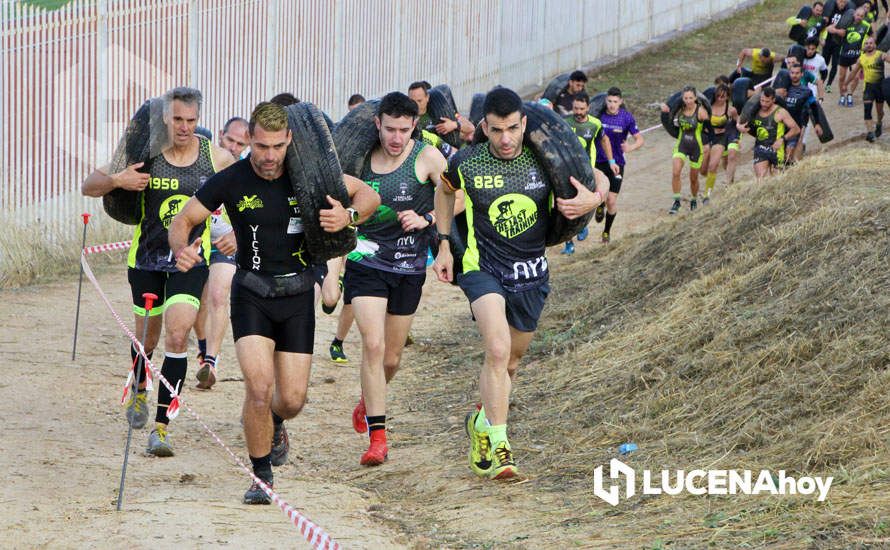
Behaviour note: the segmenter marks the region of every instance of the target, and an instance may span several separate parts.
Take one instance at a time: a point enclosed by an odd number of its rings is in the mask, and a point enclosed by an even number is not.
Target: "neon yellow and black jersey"
[[[859,63],[862,68],[865,82],[869,84],[879,84],[884,78],[884,63],[881,57],[883,52],[876,50],[869,54],[863,52],[859,58]]]
[[[603,135],[603,126],[599,119],[589,114],[584,122],[578,122],[574,116],[570,116],[565,118],[568,125],[573,129],[587,152],[591,161],[591,165],[595,165],[597,156],[597,151],[600,146],[600,141]]]
[[[446,142],[436,133],[426,130],[421,130],[421,138],[423,142],[434,147],[439,150],[446,159],[448,159],[458,150]]]
[[[150,182],[140,195],[141,207],[141,220],[136,226],[128,258],[128,267],[151,271],[177,272],[174,259],[168,243],[168,229],[173,218],[209,177],[216,173],[212,158],[212,145],[205,137],[195,135],[199,142],[199,151],[197,159],[192,165],[185,167],[172,166],[162,154],[150,159]],[[200,235],[204,244],[203,251],[205,258],[209,258],[209,224],[205,223],[194,228],[189,237],[189,243]]]
[[[464,273],[481,270],[493,275],[506,290],[517,292],[535,288],[547,282],[549,276],[548,265],[545,255],[545,243],[551,197],[550,187],[544,178],[544,172],[529,149],[524,146],[520,155],[512,160],[502,160],[492,155],[487,142],[465,147],[453,157],[442,181],[454,190],[463,189],[466,205],[467,230],[466,249],[462,266]]]
[[[357,228],[358,238],[355,250],[347,256],[348,260],[358,262],[367,267],[398,274],[421,274],[425,272],[428,250],[433,241],[435,228],[431,226],[417,231],[405,232],[398,218],[398,212],[412,210],[421,216],[433,210],[435,187],[430,180],[421,181],[417,178],[416,167],[417,158],[427,145],[421,141],[415,140],[411,151],[402,164],[390,173],[378,174],[371,169],[370,157],[365,163],[360,177],[380,195],[381,204],[372,216]]]
[[[700,107],[697,105],[691,115],[686,115],[682,107],[675,117],[674,123],[679,129],[679,133],[674,148],[672,158],[679,158],[688,160],[692,168],[696,169],[700,168],[703,155],[703,150],[702,133],[704,126],[703,122],[699,118],[699,111]]]
[[[771,73],[775,59],[775,53],[771,51],[769,57],[763,55],[763,49],[759,48],[751,48],[752,53],[751,58],[751,72],[759,75]]]
[[[759,146],[766,147],[770,147],[779,139],[784,137],[786,130],[785,124],[777,120],[776,116],[779,112],[781,108],[777,107],[769,114],[765,116],[761,116],[759,112],[752,117],[751,123],[753,126],[755,141],[755,148]],[[781,147],[776,151],[778,159],[780,163],[784,161],[784,142]]]

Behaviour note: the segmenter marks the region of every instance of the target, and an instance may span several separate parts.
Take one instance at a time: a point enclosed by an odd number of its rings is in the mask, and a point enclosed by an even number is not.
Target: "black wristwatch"
[[[432,214],[429,212],[422,216],[429,224],[431,227],[434,223],[434,220]]]
[[[449,234],[438,233],[437,236],[439,241],[451,241],[451,235]]]

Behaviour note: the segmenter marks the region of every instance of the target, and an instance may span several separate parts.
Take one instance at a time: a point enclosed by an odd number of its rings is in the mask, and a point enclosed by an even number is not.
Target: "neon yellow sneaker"
[[[481,477],[488,477],[491,466],[491,451],[490,442],[487,434],[478,432],[475,428],[475,423],[479,413],[478,408],[466,414],[465,423],[465,430],[470,440],[469,461],[470,469],[477,475]]]
[[[146,452],[158,457],[169,457],[174,455],[173,449],[168,439],[168,433],[166,428],[163,424],[158,424],[155,429],[150,434]]]
[[[517,475],[518,473],[512,454],[509,442],[503,441],[496,446],[492,453],[492,463],[488,475],[490,479],[500,480],[511,478]]]

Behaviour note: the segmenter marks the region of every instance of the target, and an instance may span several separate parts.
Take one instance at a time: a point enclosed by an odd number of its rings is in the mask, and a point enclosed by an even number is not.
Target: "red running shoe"
[[[382,464],[387,460],[388,450],[384,433],[383,437],[372,439],[369,448],[362,456],[360,460],[360,464],[366,466],[377,466]],[[371,432],[375,434],[378,432]]]
[[[354,430],[358,433],[368,433],[368,427],[366,417],[365,403],[362,397],[352,413],[352,421]]]

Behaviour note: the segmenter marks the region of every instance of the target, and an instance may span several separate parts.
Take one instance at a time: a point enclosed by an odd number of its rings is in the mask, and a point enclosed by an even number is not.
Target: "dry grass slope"
[[[683,526],[675,542],[690,544],[718,536],[719,545],[757,544],[766,532],[774,542],[811,540],[832,545],[876,538],[890,545],[890,271],[890,190],[887,185],[890,163],[886,150],[847,149],[810,159],[765,185],[739,184],[717,205],[691,216],[663,223],[649,233],[624,240],[604,257],[582,256],[554,277],[555,291],[534,351],[541,360],[520,385],[519,397],[527,410],[520,421],[538,435],[547,429],[551,443],[563,442],[559,452],[531,456],[530,469],[548,472],[553,486],[572,485],[580,509],[601,508],[590,492],[592,469],[614,455],[617,443],[634,440],[642,449],[628,459],[637,468],[759,468],[836,476],[829,505],[815,504],[811,498],[638,498],[620,506],[635,517],[628,525],[636,537],[655,539],[664,517],[698,513],[700,520]],[[719,510],[721,521],[704,521]]]

